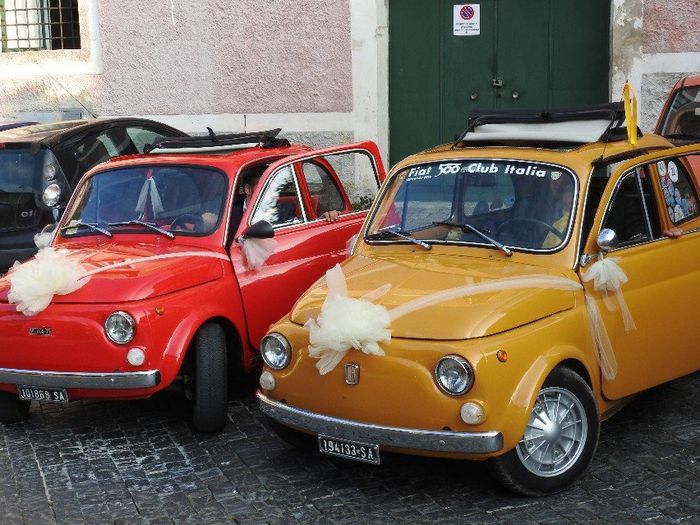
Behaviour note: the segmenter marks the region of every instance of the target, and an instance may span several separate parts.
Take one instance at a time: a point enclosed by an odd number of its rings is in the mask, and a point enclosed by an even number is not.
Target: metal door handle
[[[473,92],[470,96],[470,100],[476,100],[478,98],[478,94],[477,92]]]
[[[520,95],[519,94],[517,91],[513,91],[512,94],[512,98],[514,99],[518,99]]]

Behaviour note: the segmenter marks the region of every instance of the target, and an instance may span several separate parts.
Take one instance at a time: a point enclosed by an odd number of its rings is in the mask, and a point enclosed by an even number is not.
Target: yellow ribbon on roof
[[[623,89],[623,95],[628,141],[631,146],[635,146],[637,142],[637,100],[635,92],[632,86],[627,82],[626,82]]]

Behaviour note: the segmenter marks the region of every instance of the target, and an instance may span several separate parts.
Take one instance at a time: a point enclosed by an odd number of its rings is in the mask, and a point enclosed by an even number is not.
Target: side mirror
[[[606,253],[617,247],[618,243],[616,234],[613,229],[605,228],[600,231],[600,232],[597,238],[597,244],[601,251]]]
[[[260,239],[265,239],[274,237],[274,230],[271,224],[265,220],[261,220],[253,224],[243,232],[242,237],[245,239],[251,238]]]

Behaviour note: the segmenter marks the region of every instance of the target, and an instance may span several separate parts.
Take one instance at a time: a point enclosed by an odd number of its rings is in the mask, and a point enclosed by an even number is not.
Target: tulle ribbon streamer
[[[352,348],[367,354],[381,356],[385,354],[379,343],[388,343],[391,338],[390,322],[412,312],[454,299],[503,290],[529,288],[571,290],[583,290],[582,284],[569,279],[545,275],[536,275],[520,278],[508,278],[489,282],[456,287],[420,297],[390,310],[372,302],[382,296],[390,289],[390,285],[386,285],[358,299],[348,296],[345,278],[340,266],[336,265],[326,273],[328,292],[317,319],[311,319],[304,324],[310,333],[309,355],[318,360],[316,366],[322,376],[334,369]],[[592,337],[595,343],[597,359],[603,375],[607,380],[615,379],[617,372],[617,363],[611,343],[596,301],[586,294],[586,305]],[[603,259],[592,265],[585,275],[584,281],[594,280],[594,289],[616,292],[622,312],[626,330],[633,329],[634,324],[619,287],[627,281],[627,277],[613,259]]]

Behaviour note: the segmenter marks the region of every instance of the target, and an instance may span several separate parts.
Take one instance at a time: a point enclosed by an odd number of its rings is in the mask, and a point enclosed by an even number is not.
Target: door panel
[[[480,8],[481,34],[477,36],[453,36],[453,7],[457,2],[441,0],[439,6],[440,18],[438,30],[440,35],[440,70],[433,81],[440,84],[439,97],[440,133],[436,136],[430,137],[424,147],[429,147],[439,143],[450,142],[467,127],[467,117],[473,109],[493,107],[496,90],[491,86],[495,64],[495,3],[481,3]],[[393,150],[394,144],[392,140],[391,145]],[[411,154],[416,150],[407,152]]]
[[[607,102],[609,97],[609,49],[610,1],[542,0],[530,2],[515,0],[496,0],[480,3],[480,35],[453,36],[453,7],[461,3],[452,1],[390,0],[389,7],[389,102],[391,164],[419,150],[449,141],[466,127],[467,116],[472,109],[560,107]],[[493,79],[502,81],[501,87],[491,85]]]
[[[623,296],[637,328],[626,333],[620,310],[613,296],[606,298],[604,294],[593,289],[592,283],[585,283],[586,294],[596,301],[610,339],[618,366],[617,377],[603,381],[603,392],[609,399],[619,399],[700,369],[700,346],[697,327],[696,305],[700,297],[700,267],[697,263],[697,255],[700,251],[700,216],[691,217],[683,223],[683,236],[672,240],[659,232],[673,226],[669,220],[657,169],[659,160],[700,152],[700,146],[664,150],[626,163],[614,172],[604,194],[585,251],[588,255],[598,252],[595,240],[602,226],[617,222],[610,218],[615,212],[606,212],[615,193],[615,188],[623,175],[639,172],[648,176],[653,195],[646,199],[647,205],[656,207],[648,214],[659,222],[650,240],[641,238],[639,244],[633,243],[610,252],[606,257],[614,258],[629,280],[621,288]],[[691,164],[686,160],[682,161],[686,168]],[[585,275],[587,267],[578,271]],[[644,171],[635,171],[642,166]]]
[[[269,166],[260,179],[251,197],[251,203],[243,213],[239,235],[245,230],[262,199],[267,199],[266,194],[270,180],[279,173],[291,171],[294,175],[304,206],[301,222],[280,224],[275,229],[275,249],[262,267],[255,269],[248,268],[241,246],[235,241],[230,249],[231,260],[240,286],[248,328],[249,341],[254,348],[259,348],[260,341],[272,324],[287,314],[300,295],[333,266],[347,258],[347,243],[350,237],[358,232],[367,212],[347,209],[333,222],[315,218],[315,213],[309,211],[314,204],[310,198],[312,194],[302,174],[301,163],[314,160],[320,164],[338,170],[331,161],[326,160],[335,154],[345,156],[354,152],[358,155],[369,155],[373,162],[364,165],[372,169],[378,186],[386,175],[376,144],[367,142],[325,149],[288,157]],[[337,164],[351,170],[355,167],[351,161]],[[342,174],[334,173],[337,183],[343,180]]]
[[[495,107],[504,109],[517,108],[535,108],[548,106],[550,67],[550,1],[526,2],[519,0],[498,0],[497,27],[497,69],[494,76],[502,81],[504,86],[494,89],[496,93]]]

